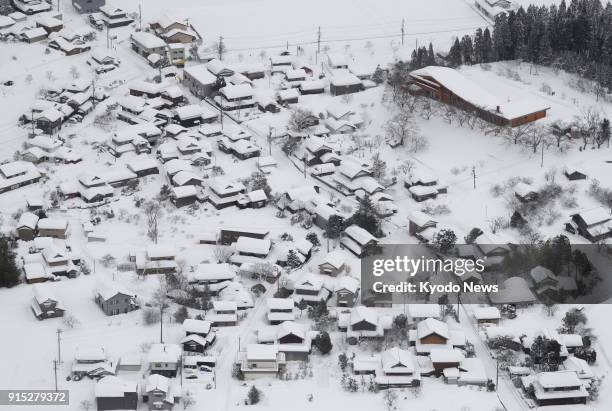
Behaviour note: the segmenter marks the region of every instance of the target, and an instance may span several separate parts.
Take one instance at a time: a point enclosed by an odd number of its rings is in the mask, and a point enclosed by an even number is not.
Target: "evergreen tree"
[[[248,404],[253,405],[259,403],[261,394],[259,390],[253,385],[252,385],[248,392]]]
[[[302,263],[300,259],[298,257],[296,252],[292,249],[288,252],[286,264],[287,263],[288,268],[289,267],[293,269],[298,268]]]
[[[478,28],[475,33],[474,42],[474,62],[475,64],[479,64],[483,62],[483,34],[482,29]]]
[[[429,46],[427,52],[427,65],[435,65],[436,63],[435,56],[433,48],[433,45],[430,41]]]
[[[471,65],[473,60],[473,56],[474,52],[472,39],[469,35],[465,35],[462,39],[460,45],[461,43],[461,49],[462,59],[464,64]]]
[[[368,194],[359,201],[359,208],[351,217],[348,225],[354,224],[364,229],[375,236],[381,236],[382,232],[379,218],[376,209]]]
[[[11,250],[9,240],[6,236],[0,236],[0,287],[11,287],[19,283],[20,272],[16,264],[15,257],[15,253]]]
[[[460,43],[458,38],[456,38],[454,43],[450,50],[447,59],[448,57],[448,62],[451,67],[457,67],[461,65],[462,63],[462,51]]]
[[[493,47],[491,34],[487,26],[483,32],[482,45],[482,62],[487,63],[493,61]]]
[[[328,333],[324,331],[318,333],[315,339],[314,343],[317,348],[321,354],[325,355],[327,354],[332,350],[333,346],[330,337]]]
[[[329,216],[326,226],[325,233],[327,238],[332,239],[336,239],[341,236],[344,229],[344,220],[341,216],[335,215]]]

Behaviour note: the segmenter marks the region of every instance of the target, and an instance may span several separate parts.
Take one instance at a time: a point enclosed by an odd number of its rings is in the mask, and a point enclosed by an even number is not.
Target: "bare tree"
[[[228,262],[233,253],[233,252],[230,246],[216,245],[213,252],[216,259],[218,263],[224,263]]]
[[[571,131],[571,127],[567,126],[563,122],[558,120],[554,122],[549,126],[551,135],[555,138],[557,147],[559,148],[563,139],[569,137]]]
[[[581,111],[581,115],[575,120],[575,126],[578,128],[578,132],[583,142],[582,149],[584,150],[590,141],[595,142],[595,138],[599,125],[601,122],[601,114],[600,109],[594,106],[590,106],[582,110]]]
[[[404,145],[407,139],[418,134],[418,127],[414,121],[413,116],[409,111],[400,110],[391,118],[385,127],[385,130],[388,141],[393,142],[399,145]]]
[[[288,127],[289,129],[297,132],[305,130],[317,124],[318,120],[314,114],[311,111],[299,108],[292,110],[288,123]]]
[[[547,138],[549,135],[549,131],[546,127],[538,126],[533,126],[529,131],[523,138],[524,143],[530,147],[535,154],[538,148],[543,145],[542,149],[544,149],[547,142]]]
[[[533,122],[528,123],[520,125],[516,127],[510,128],[508,130],[508,136],[509,140],[513,142],[513,144],[519,144],[531,130],[534,126]]]
[[[161,203],[156,200],[149,200],[143,204],[143,210],[146,218],[147,226],[147,236],[153,241],[157,244],[158,240],[159,230],[159,220],[162,214],[162,210]]]
[[[442,117],[451,125],[452,121],[457,115],[458,114],[455,109],[452,105],[445,105],[443,109],[442,110]]]
[[[425,99],[420,106],[420,112],[423,118],[427,120],[428,120],[437,112],[439,107],[438,107],[437,103],[435,103],[427,99]]]
[[[183,395],[182,397],[183,405],[183,409],[185,410],[196,404],[195,396],[193,394],[190,390],[186,390]]]

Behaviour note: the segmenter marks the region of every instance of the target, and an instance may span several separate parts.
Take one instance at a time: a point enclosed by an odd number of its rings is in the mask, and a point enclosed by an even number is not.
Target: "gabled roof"
[[[417,334],[419,339],[435,334],[446,339],[449,339],[449,334],[448,325],[443,322],[433,318],[428,318],[418,323],[417,328]]]

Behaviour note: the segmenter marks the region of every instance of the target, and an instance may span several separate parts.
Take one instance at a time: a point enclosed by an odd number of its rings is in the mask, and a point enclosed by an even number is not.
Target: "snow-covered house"
[[[212,293],[217,293],[229,285],[230,282],[233,281],[236,275],[235,271],[230,264],[224,263],[201,263],[196,266],[192,272],[187,273],[187,278],[189,283],[208,287]]]
[[[409,387],[420,385],[420,373],[418,364],[413,354],[409,351],[401,349],[397,347],[393,347],[381,353],[380,358],[381,362],[380,367],[375,370],[375,382],[381,388]]]
[[[286,361],[307,361],[311,352],[312,336],[314,333],[307,330],[304,325],[290,321],[285,321],[279,324],[264,326],[258,329],[257,334],[258,343],[263,344],[273,344],[277,347],[278,351],[284,355]]]
[[[283,368],[286,362],[284,353],[279,352],[277,345],[263,344],[248,344],[245,351],[239,352],[235,362],[240,365],[240,368],[245,378],[250,379],[261,377],[268,377],[277,375]]]
[[[496,307],[474,307],[473,314],[474,318],[478,324],[493,324],[497,325],[501,318],[500,310]]]
[[[354,306],[359,295],[360,286],[359,281],[355,278],[347,275],[338,279],[335,284],[334,293],[336,297],[336,305],[339,307],[352,307]]]
[[[259,239],[247,237],[239,237],[235,244],[235,248],[236,252],[240,255],[247,256],[251,256],[255,257],[264,258],[269,254],[272,244],[269,239]]]
[[[307,273],[294,281],[293,288],[294,292],[292,296],[293,300],[298,303],[302,300],[311,305],[317,304],[321,302],[326,302],[330,296],[330,290],[326,288],[323,280],[320,276],[312,273]]]
[[[33,240],[36,235],[37,224],[39,220],[39,216],[33,213],[29,212],[24,212],[20,217],[17,224],[16,231],[20,240],[29,241]]]
[[[178,387],[172,382],[173,380],[161,374],[150,374],[147,378],[143,394],[143,402],[147,403],[150,410],[171,410],[175,404],[178,404],[181,394],[180,387]]]
[[[235,182],[223,177],[216,177],[207,181],[209,191],[208,200],[217,210],[236,205],[241,194],[243,194],[245,190],[245,186],[239,182]]]
[[[325,274],[335,276],[342,272],[348,259],[348,255],[342,250],[335,250],[328,253],[318,267],[321,274]]]
[[[101,18],[104,22],[105,25],[109,28],[114,28],[119,27],[126,26],[132,23],[133,19],[127,15],[127,12],[120,8],[109,5],[105,5],[98,8],[101,13]],[[147,33],[145,32],[138,32],[141,33]]]
[[[538,197],[538,193],[532,186],[524,182],[520,182],[515,185],[514,190],[515,197],[522,202],[528,202],[536,200]]]
[[[575,371],[554,371],[552,372],[544,372],[534,375],[526,376],[521,378],[522,385],[526,389],[532,386],[536,402],[539,406],[552,405],[585,404],[589,395],[584,385]]]
[[[609,209],[604,206],[582,211],[571,216],[572,221],[576,224],[578,233],[592,242],[596,242],[609,237],[612,236],[612,215]]]
[[[197,65],[193,66],[188,66],[184,69],[183,78],[183,83],[193,95],[199,98],[204,98],[212,95],[215,85],[217,81],[217,77],[210,72],[205,65]]]
[[[57,218],[43,218],[38,221],[37,229],[38,227],[38,235],[41,237],[49,237],[61,239],[65,239],[67,237],[68,227],[68,221],[63,219]]]
[[[110,283],[106,283],[99,286],[94,299],[97,305],[103,310],[105,314],[110,316],[113,315],[124,314],[137,309],[136,295],[126,289],[117,283],[114,282]]]
[[[216,96],[214,100],[217,105],[224,110],[235,110],[255,107],[255,101],[253,98],[253,88],[248,84],[241,84],[239,85],[228,85],[219,89],[219,96]]]
[[[180,365],[182,349],[180,345],[176,344],[171,344],[157,343],[151,345],[148,355],[149,369],[151,374],[159,374],[168,377],[176,377]]]
[[[175,260],[176,252],[173,247],[162,245],[149,245],[144,251],[135,252],[135,260],[136,272],[140,275],[173,273],[176,271],[177,265]]]
[[[285,298],[269,298],[266,300],[267,312],[267,319],[270,324],[274,325],[279,324],[285,321],[293,321],[295,318],[294,307],[295,303],[293,299]]]
[[[98,381],[95,385],[94,389],[94,393],[96,401],[96,408],[101,411],[106,410],[136,410],[138,407],[138,385],[136,381],[132,381],[124,380],[114,376],[106,376]]]
[[[0,165],[0,194],[17,189],[17,188],[38,182],[42,176],[40,172],[34,164],[24,161],[15,161]]]
[[[330,80],[330,92],[333,96],[337,96],[347,94],[358,92],[364,90],[364,87],[362,82],[358,77],[351,73],[346,69],[336,69],[331,71]]]
[[[513,304],[520,307],[521,306],[531,305],[537,301],[537,299],[531,290],[525,279],[521,277],[510,277],[501,284],[497,292],[490,292],[488,296],[491,303],[496,305]]]
[[[438,222],[425,213],[418,210],[414,210],[409,213],[408,219],[409,221],[409,234],[414,236],[422,242],[427,243],[431,241],[436,231],[437,224]]]
[[[474,81],[464,76],[453,68],[434,66],[430,66],[410,72],[408,85],[414,85],[418,93],[439,101],[456,106],[463,110],[468,110],[484,120],[499,126],[507,126],[514,127],[532,122],[545,117],[547,111],[550,107],[538,99],[529,99],[506,102],[493,94]]]
[[[368,339],[379,338],[383,338],[385,331],[391,328],[392,321],[390,317],[380,315],[375,308],[361,306],[352,308],[349,314],[343,313],[339,316],[338,323],[339,330],[346,330],[347,338]]]
[[[213,326],[234,326],[238,323],[237,304],[235,301],[215,301],[212,303],[213,309],[206,313],[205,320],[210,321]]]
[[[62,303],[53,294],[49,292],[48,288],[42,285],[37,284],[33,286],[33,299],[31,304],[31,308],[34,314],[39,320],[56,317],[60,317],[64,315],[65,309]]]
[[[153,54],[156,54],[160,56],[165,56],[167,53],[167,46],[165,41],[151,33],[142,31],[133,33],[130,35],[131,46],[134,51],[146,58]]]
[[[367,253],[369,248],[378,244],[378,240],[366,230],[356,225],[351,225],[344,230],[344,236],[341,240],[342,247],[349,250],[356,256],[361,257]]]

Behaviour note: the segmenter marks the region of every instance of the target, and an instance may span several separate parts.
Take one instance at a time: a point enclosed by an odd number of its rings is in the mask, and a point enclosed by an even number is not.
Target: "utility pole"
[[[57,376],[58,366],[58,362],[57,360],[53,360],[54,367],[53,365],[54,371],[55,391],[56,393],[58,390],[58,383]]]
[[[402,46],[404,46],[405,28],[405,19],[402,19],[401,28],[401,42]]]
[[[289,46],[289,42],[287,39],[286,44],[286,49],[288,52]]]
[[[141,32],[142,30],[142,3],[140,3],[139,6],[139,25]]]
[[[35,127],[34,114],[34,110],[31,110],[31,114],[32,132],[32,138],[36,137],[35,136]]]
[[[476,175],[475,166],[472,167],[473,183],[473,188],[476,189]]]
[[[106,34],[107,48],[110,48],[110,38],[109,29],[109,25],[107,25],[106,28]]]
[[[318,64],[318,56],[320,52],[321,40],[321,28],[322,27],[318,26],[317,39],[317,51],[316,55],[315,64]]]
[[[544,141],[542,141],[541,146],[541,167],[543,167],[544,161]]]
[[[160,305],[160,343],[164,344],[163,343],[163,315],[164,305],[162,302]]]
[[[271,151],[272,133],[272,128],[273,127],[269,126],[268,142],[269,150],[269,154],[271,157]]]
[[[219,36],[219,43],[218,48],[219,60],[222,60],[223,58],[223,50],[224,46],[223,41],[223,36]]]
[[[58,356],[58,360],[57,358],[58,363],[61,363],[61,334],[64,332],[59,327],[56,332],[57,336],[57,342]]]

